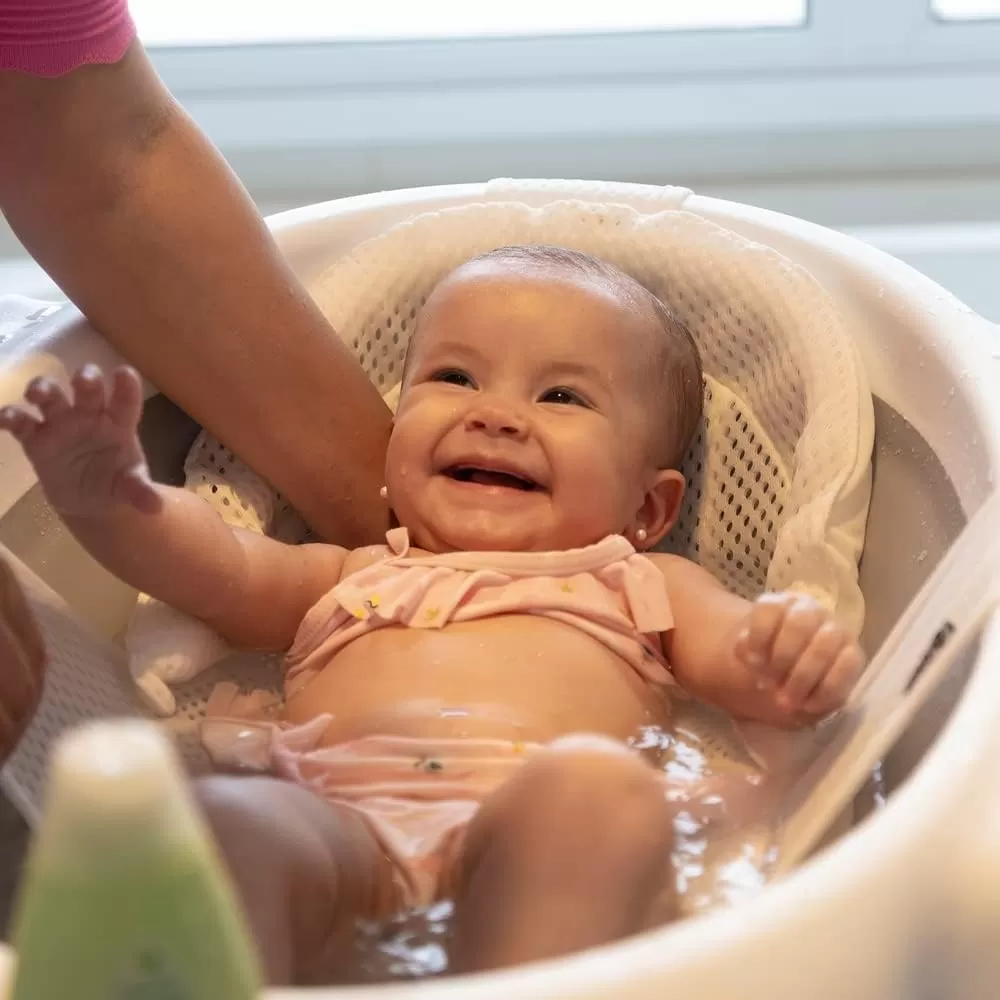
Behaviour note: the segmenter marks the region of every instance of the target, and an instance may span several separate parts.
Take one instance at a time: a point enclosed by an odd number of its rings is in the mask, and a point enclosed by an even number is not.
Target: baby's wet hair
[[[689,330],[672,309],[640,282],[613,264],[583,252],[554,245],[511,245],[497,248],[470,260],[468,264],[484,261],[509,261],[605,281],[631,302],[647,308],[654,319],[657,335],[649,344],[641,366],[641,375],[650,394],[650,405],[656,408],[651,443],[654,461],[661,468],[678,468],[696,432],[702,414],[704,393],[702,366],[699,351]]]

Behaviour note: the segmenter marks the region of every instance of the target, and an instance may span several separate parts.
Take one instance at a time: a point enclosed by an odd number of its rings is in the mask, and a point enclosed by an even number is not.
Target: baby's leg
[[[349,809],[333,807],[305,789],[272,778],[212,776],[196,782],[196,797],[214,834],[242,902],[270,984],[307,984],[329,976],[331,967],[342,967],[351,954],[355,918],[380,917],[398,908],[391,866],[363,819]]]
[[[615,940],[676,915],[669,853],[672,840],[672,820],[660,779],[651,767],[620,745],[596,736],[562,739],[530,761],[488,800],[470,827],[457,874],[455,938],[451,966],[456,972],[483,970],[560,955]]]

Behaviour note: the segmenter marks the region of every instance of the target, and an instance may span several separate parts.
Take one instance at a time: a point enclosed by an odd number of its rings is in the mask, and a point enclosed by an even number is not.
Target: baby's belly
[[[625,740],[642,726],[668,722],[668,702],[663,693],[650,687],[626,662],[598,641],[567,624],[535,616],[510,615],[476,622],[455,623],[436,630],[389,627],[366,634],[338,653],[325,669],[289,700],[284,713],[287,721],[300,723],[326,712],[334,718],[324,740],[330,744],[377,734],[416,736],[494,738],[547,741],[573,732],[594,732]]]

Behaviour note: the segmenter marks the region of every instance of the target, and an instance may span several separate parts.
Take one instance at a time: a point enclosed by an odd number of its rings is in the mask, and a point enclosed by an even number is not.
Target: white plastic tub
[[[957,667],[891,753],[883,769],[891,793],[888,805],[751,902],[580,956],[473,979],[334,991],[336,996],[475,1000],[691,997],[700,1000],[913,1000],[918,997],[989,998],[1000,996],[1000,737],[1000,626],[993,619],[974,653]],[[1000,465],[1000,401],[991,350],[998,331],[928,279],[880,251],[823,228],[765,211],[676,192],[675,203],[779,250],[807,267],[826,285],[853,322],[876,401],[877,440],[873,503],[861,578],[869,610],[864,640],[872,652],[972,514],[993,491]],[[132,596],[84,556],[43,506],[29,470],[9,439],[0,441],[0,541],[106,637],[122,629]],[[295,269],[308,284],[336,255],[416,211],[485,199],[484,185],[393,192],[332,202],[280,215],[271,224]],[[69,306],[36,320],[0,344],[0,404],[17,399],[31,373],[117,359]],[[156,473],[177,471],[194,426],[160,397],[149,403],[144,432]],[[636,186],[627,199],[642,204],[651,192]],[[274,991],[273,998],[292,996],[295,991]]]

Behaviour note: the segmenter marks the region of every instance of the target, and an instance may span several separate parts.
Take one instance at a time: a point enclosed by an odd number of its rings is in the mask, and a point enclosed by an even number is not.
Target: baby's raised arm
[[[815,599],[792,593],[765,594],[752,603],[728,592],[706,570],[680,557],[661,555],[651,557],[663,574],[674,613],[676,628],[664,637],[664,649],[679,683],[692,693],[737,717],[789,728],[806,725],[842,707],[860,673],[865,658],[853,637]]]
[[[72,400],[52,379],[37,379],[28,386],[25,399],[36,407],[40,416],[21,406],[0,410],[0,429],[10,430],[23,446],[49,502],[83,546],[111,572],[134,587],[205,623],[236,647],[274,651],[288,648],[306,611],[339,580],[347,551],[328,545],[287,546],[259,534],[229,527],[202,499],[187,491],[151,483],[137,430],[142,406],[141,382],[132,369],[115,370],[108,387],[100,370],[89,365],[72,379]]]

